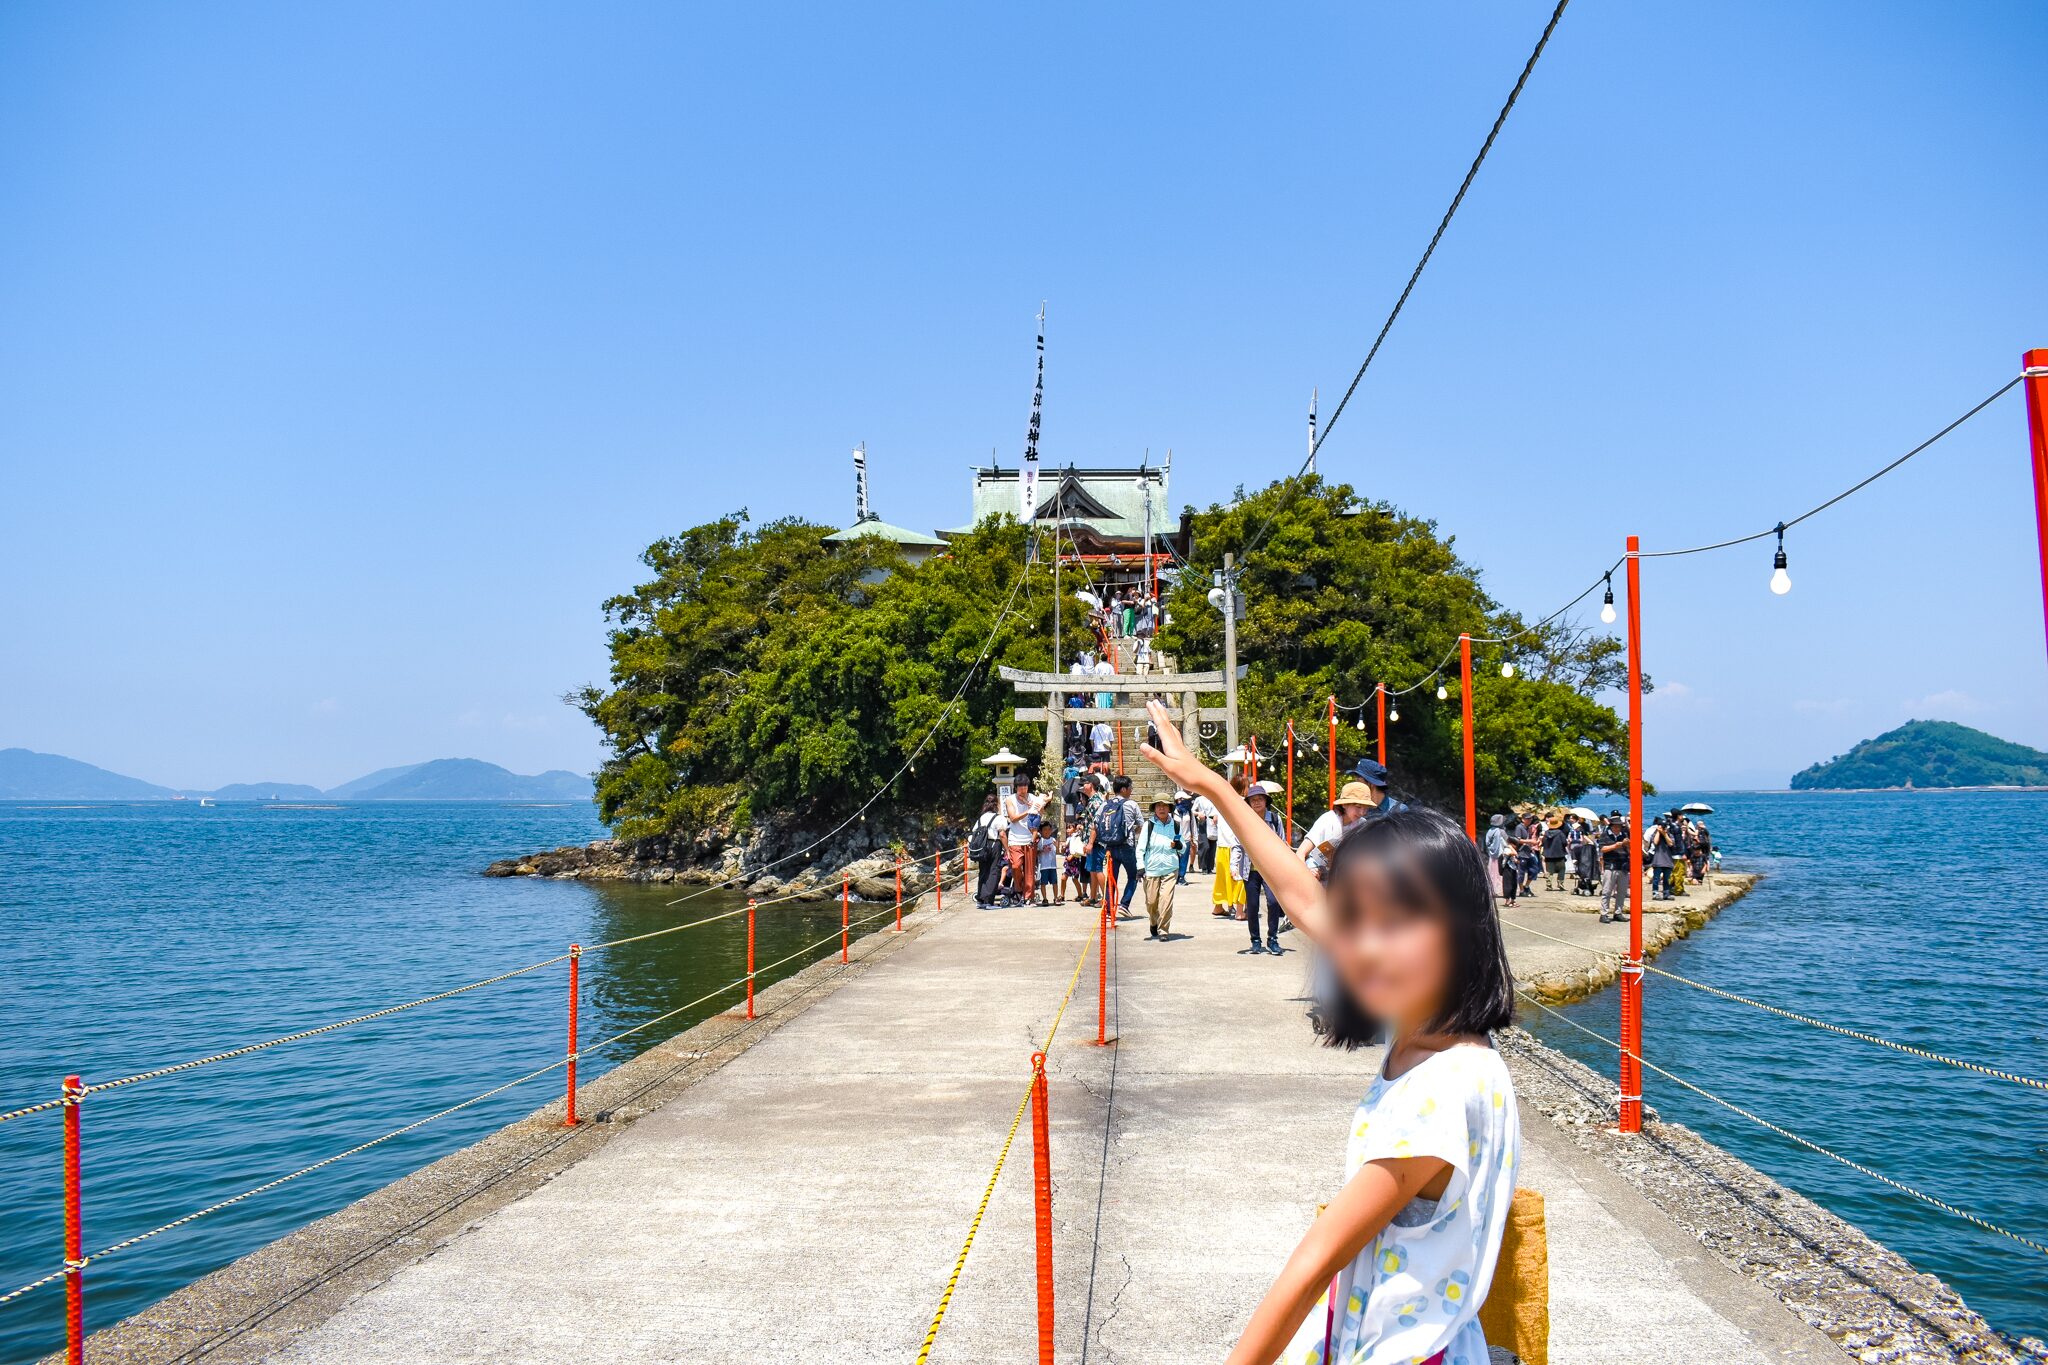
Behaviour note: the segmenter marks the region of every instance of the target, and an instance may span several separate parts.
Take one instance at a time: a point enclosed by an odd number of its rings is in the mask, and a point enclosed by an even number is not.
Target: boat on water
[[[211,798],[201,797],[198,802],[198,805],[203,808],[215,807],[216,803]]]

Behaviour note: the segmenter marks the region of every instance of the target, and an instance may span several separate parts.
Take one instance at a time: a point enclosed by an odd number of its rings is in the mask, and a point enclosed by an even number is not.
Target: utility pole
[[[1061,671],[1061,566],[1062,558],[1060,546],[1061,525],[1063,517],[1063,504],[1059,504],[1056,498],[1054,536],[1055,578],[1053,664],[1055,673]]]
[[[1239,746],[1238,729],[1237,635],[1236,609],[1237,597],[1234,579],[1234,553],[1226,552],[1223,557],[1222,585],[1224,592],[1224,662],[1226,701],[1226,742],[1228,750],[1234,751]]]

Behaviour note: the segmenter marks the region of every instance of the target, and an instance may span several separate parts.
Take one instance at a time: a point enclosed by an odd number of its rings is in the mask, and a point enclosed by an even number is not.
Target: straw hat
[[[1332,804],[1336,806],[1351,805],[1369,808],[1377,804],[1369,786],[1360,780],[1345,783]]]

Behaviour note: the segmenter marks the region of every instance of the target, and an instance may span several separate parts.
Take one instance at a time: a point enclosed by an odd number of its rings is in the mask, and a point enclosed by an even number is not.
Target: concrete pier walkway
[[[282,1346],[276,1357],[297,1364],[423,1361],[906,1362],[914,1360],[1025,1089],[1030,1052],[1045,1036],[1096,921],[1087,907],[980,911],[949,906],[921,934],[539,1188],[489,1213]],[[1307,954],[1249,957],[1244,925],[1209,916],[1205,880],[1182,888],[1172,941],[1148,941],[1140,918],[1112,934],[1112,1048],[1094,1047],[1097,967],[1091,955],[1050,1054],[1059,1355],[1064,1362],[1218,1361],[1340,1172],[1345,1126],[1378,1056],[1317,1048],[1300,1013]],[[1551,1224],[1553,1360],[1559,1363],[1842,1361],[1844,1356],[1753,1282],[1728,1269],[1538,1114],[1526,1111],[1524,1182],[1545,1191]],[[1027,1360],[1035,1333],[1029,1122],[1020,1129],[931,1357],[935,1363]]]

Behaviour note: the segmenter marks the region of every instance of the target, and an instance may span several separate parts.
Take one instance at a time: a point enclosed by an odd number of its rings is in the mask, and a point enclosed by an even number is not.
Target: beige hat
[[[1332,804],[1336,806],[1348,805],[1371,807],[1377,804],[1368,785],[1359,781],[1345,783]]]

